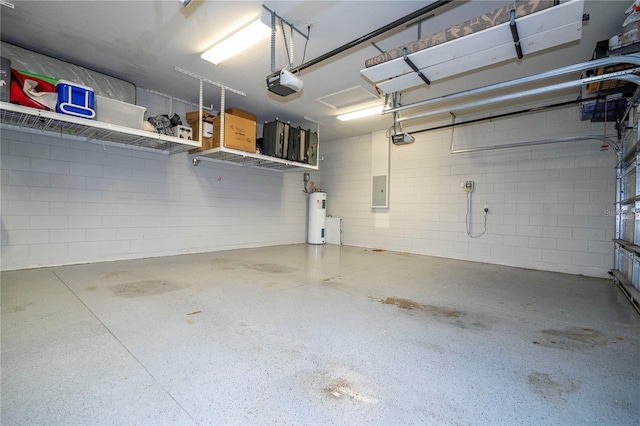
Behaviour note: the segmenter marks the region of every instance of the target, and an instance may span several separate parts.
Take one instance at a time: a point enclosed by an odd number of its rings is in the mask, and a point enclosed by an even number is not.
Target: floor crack
[[[177,405],[195,424],[199,424],[183,406],[157,379],[149,370],[113,332],[98,316],[79,296],[57,273],[52,267],[51,272],[77,299],[94,317],[136,362],[151,378]]]

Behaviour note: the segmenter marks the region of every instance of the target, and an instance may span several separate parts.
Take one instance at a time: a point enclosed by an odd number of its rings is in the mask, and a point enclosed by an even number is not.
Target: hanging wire
[[[307,35],[304,46],[303,50],[302,61],[301,59],[301,64],[303,64],[305,60],[307,47],[309,39],[310,34],[310,30],[311,26],[309,24],[307,27]],[[300,75],[300,72],[297,74]]]
[[[466,221],[466,225],[467,235],[472,238],[478,238],[482,236],[486,233],[487,229],[487,211],[484,212],[484,229],[481,234],[475,235],[471,234],[470,224],[471,202],[471,190],[467,194],[467,202]]]
[[[451,117],[452,115],[452,120],[450,145],[450,150],[453,150],[454,139],[454,135],[456,119],[457,118],[453,112],[450,112]]]

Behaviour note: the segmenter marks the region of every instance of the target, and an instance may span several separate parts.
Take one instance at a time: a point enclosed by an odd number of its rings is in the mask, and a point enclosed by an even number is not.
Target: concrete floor
[[[351,247],[295,245],[160,258],[2,272],[2,387],[1,424],[277,424],[640,424],[640,317],[610,280],[599,279]]]

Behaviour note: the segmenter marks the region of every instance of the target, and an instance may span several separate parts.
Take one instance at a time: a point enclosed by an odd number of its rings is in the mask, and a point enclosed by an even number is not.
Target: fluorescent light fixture
[[[221,41],[205,52],[201,54],[202,58],[216,65],[223,61],[255,44],[261,40],[267,37],[271,34],[271,28],[262,23],[260,19],[258,19]]]
[[[338,115],[337,119],[342,121],[346,121],[373,115],[381,114],[383,110],[383,105],[376,105],[378,106],[370,107],[365,109],[359,110],[344,114]]]

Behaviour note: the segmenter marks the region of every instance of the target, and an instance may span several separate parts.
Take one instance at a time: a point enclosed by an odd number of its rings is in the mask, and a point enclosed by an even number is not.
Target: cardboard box
[[[252,120],[227,113],[225,113],[224,147],[254,153],[256,152],[256,122]],[[212,121],[213,125],[213,136],[210,138],[203,139],[202,147],[191,150],[190,152],[197,152],[219,147],[220,135],[220,116],[216,116]],[[196,127],[198,123],[197,121],[189,122],[194,130],[194,140],[197,140],[198,131]],[[210,117],[206,117],[205,121],[210,120]]]
[[[190,112],[187,112],[185,117],[186,121],[197,121],[198,115],[199,115],[199,111],[194,111]],[[216,116],[204,110],[203,109],[202,114],[203,118],[212,120]]]
[[[236,108],[229,108],[224,111],[227,113],[240,117],[248,119],[248,120],[257,121],[257,117],[256,116],[252,114]]]
[[[207,150],[218,146],[217,139],[214,143],[213,130],[215,116],[212,114],[205,111],[202,112],[202,120],[198,120],[199,113],[197,110],[192,112],[187,112],[186,117],[187,122],[192,129],[192,139],[199,142],[200,132],[200,123],[204,121],[202,144],[202,148],[197,148],[190,151],[198,151]]]

